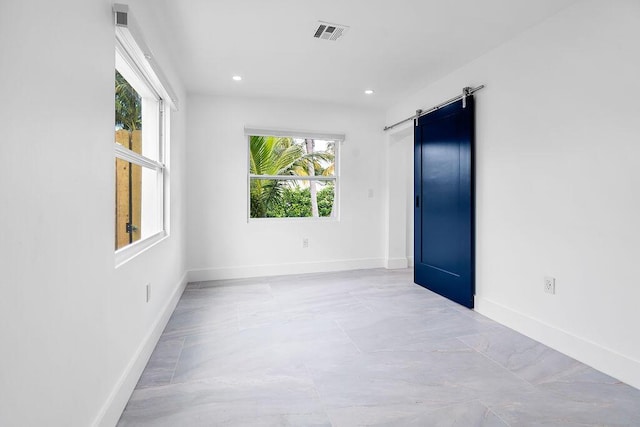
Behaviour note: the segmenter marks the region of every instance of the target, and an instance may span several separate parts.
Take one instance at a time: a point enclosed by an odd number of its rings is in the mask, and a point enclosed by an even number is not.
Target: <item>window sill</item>
[[[152,236],[129,245],[116,251],[115,252],[115,268],[118,268],[152,247],[159,243],[168,237],[167,231],[161,231]]]
[[[339,217],[322,217],[318,218],[310,217],[268,217],[264,218],[248,218],[248,223],[294,223],[299,222],[310,223],[325,223],[340,222]]]

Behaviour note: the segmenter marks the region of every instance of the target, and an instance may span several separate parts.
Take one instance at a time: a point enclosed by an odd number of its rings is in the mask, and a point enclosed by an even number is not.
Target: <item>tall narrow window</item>
[[[301,135],[283,136],[281,132],[276,135],[248,134],[249,151],[249,218],[337,218],[338,183],[337,166],[339,137],[333,138],[329,135]]]
[[[163,101],[154,89],[146,82],[141,73],[121,51],[116,50],[115,91],[115,186],[116,190],[115,225],[115,250],[120,249],[130,244],[153,236],[164,231],[164,212],[163,205],[165,164],[164,163],[164,147],[162,135],[164,110]]]
[[[127,6],[115,4],[114,8],[116,31],[114,85],[114,106],[115,126],[114,130],[115,204],[115,228],[114,243],[117,266],[167,235],[167,216],[166,191],[168,187],[167,170],[167,135],[169,106],[176,108],[177,101],[133,21]]]

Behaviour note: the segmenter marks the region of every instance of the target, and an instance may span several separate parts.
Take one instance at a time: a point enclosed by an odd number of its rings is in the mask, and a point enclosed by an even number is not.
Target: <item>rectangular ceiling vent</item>
[[[348,31],[349,27],[344,25],[328,23],[322,21],[318,21],[317,25],[315,30],[314,37],[319,39],[336,41],[341,37]]]

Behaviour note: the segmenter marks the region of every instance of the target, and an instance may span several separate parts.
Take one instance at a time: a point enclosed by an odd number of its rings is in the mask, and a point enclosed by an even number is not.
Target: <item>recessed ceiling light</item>
[[[374,94],[374,90],[370,89],[368,89],[364,91],[365,94],[370,95]]]
[[[238,75],[236,75],[231,78],[235,81],[241,81],[242,79],[242,77]]]

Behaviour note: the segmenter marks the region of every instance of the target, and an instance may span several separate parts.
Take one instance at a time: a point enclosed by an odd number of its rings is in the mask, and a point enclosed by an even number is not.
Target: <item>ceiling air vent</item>
[[[330,40],[334,41],[337,40],[347,32],[349,28],[348,26],[338,24],[334,24],[321,21],[318,22],[314,35],[315,38],[326,40]]]

